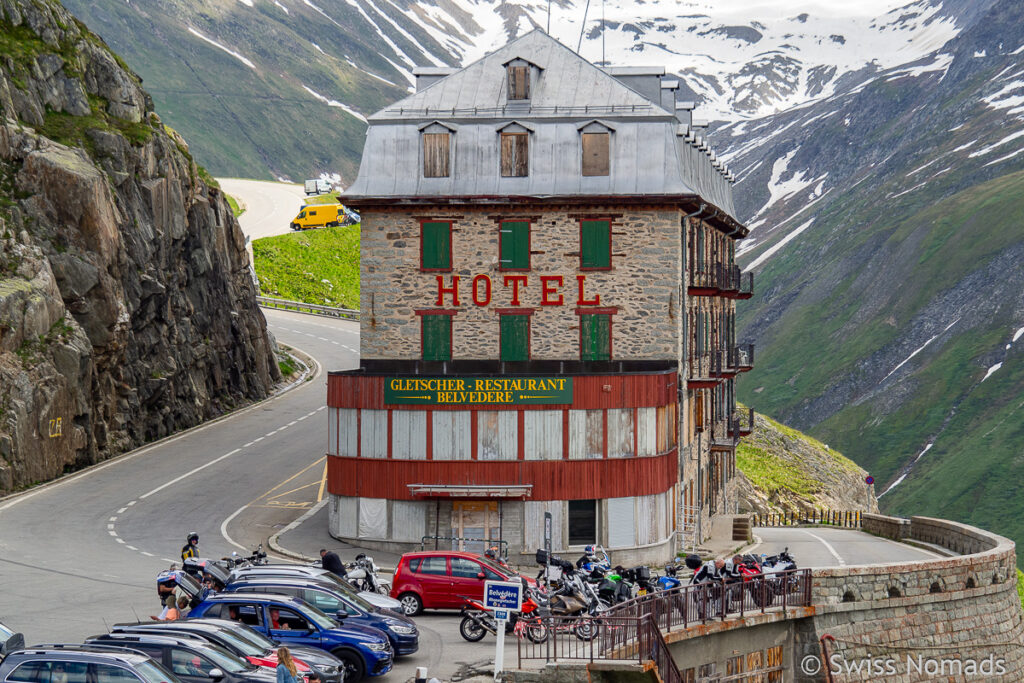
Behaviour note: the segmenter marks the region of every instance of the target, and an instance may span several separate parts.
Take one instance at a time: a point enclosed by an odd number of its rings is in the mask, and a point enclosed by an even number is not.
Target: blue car
[[[288,645],[312,646],[328,651],[344,662],[347,670],[346,683],[357,681],[367,676],[379,676],[391,670],[393,662],[393,651],[387,636],[380,630],[366,626],[341,624],[320,610],[297,598],[271,594],[229,592],[211,595],[189,612],[188,618],[222,618],[244,623],[275,641]],[[337,616],[343,621],[347,615],[343,612]]]
[[[230,592],[267,593],[296,597],[328,614],[346,613],[345,626],[362,625],[379,629],[387,635],[396,656],[410,655],[418,651],[418,630],[412,620],[406,616],[374,606],[362,598],[359,594],[338,589],[335,583],[308,577],[272,577],[252,576],[230,582],[226,590]]]

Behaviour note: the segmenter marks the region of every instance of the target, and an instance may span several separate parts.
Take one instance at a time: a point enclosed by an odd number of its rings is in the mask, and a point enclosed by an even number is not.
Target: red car
[[[425,609],[461,609],[464,604],[463,596],[482,601],[485,581],[500,581],[521,580],[516,572],[475,553],[452,551],[421,551],[404,554],[397,565],[393,579],[390,595],[400,601],[404,613],[408,616],[415,616]]]

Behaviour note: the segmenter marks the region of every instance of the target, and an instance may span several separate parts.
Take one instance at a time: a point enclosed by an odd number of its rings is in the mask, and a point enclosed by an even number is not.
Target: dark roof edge
[[[639,205],[677,204],[687,213],[702,210],[697,216],[727,234],[743,240],[749,233],[748,228],[739,221],[713,204],[704,200],[698,195],[570,195],[548,196],[513,195],[433,196],[350,196],[342,195],[342,200],[345,205],[358,210],[378,207],[419,209],[432,206],[451,207],[464,205],[497,206],[512,204],[547,205],[576,205],[600,203],[604,204]]]

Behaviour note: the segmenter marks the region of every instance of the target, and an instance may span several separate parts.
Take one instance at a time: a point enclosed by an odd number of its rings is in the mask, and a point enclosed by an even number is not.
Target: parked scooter
[[[535,599],[535,595],[523,581],[524,599],[519,612],[512,612],[509,619],[505,622],[505,632],[527,637],[532,643],[544,643],[548,637],[548,628],[540,616],[539,604]],[[476,642],[482,639],[486,632],[497,636],[497,622],[492,611],[487,609],[478,601],[461,595],[465,603],[462,612],[463,617],[460,623],[460,635],[469,642]]]

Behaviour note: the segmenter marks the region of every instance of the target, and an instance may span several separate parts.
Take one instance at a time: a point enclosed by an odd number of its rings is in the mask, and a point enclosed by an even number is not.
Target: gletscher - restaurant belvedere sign
[[[480,378],[464,377],[396,377],[386,379],[384,397],[385,404],[458,405],[572,404],[573,400],[572,377],[484,377]]]

